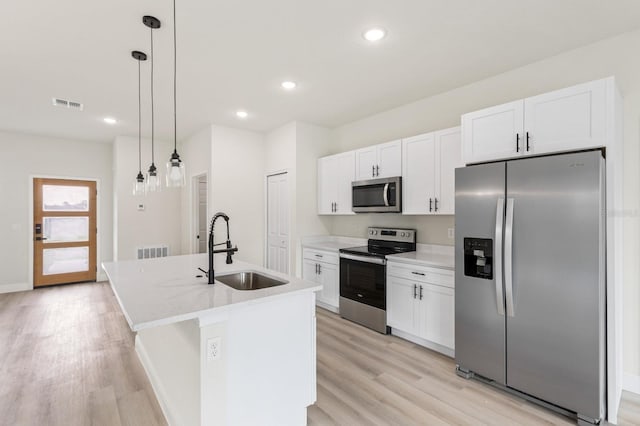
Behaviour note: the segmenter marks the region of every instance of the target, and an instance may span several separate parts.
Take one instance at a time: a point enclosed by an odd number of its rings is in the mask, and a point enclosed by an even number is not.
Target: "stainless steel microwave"
[[[391,178],[384,178],[352,182],[352,210],[357,213],[370,213],[375,212],[398,213],[402,211],[401,194],[401,177],[393,177]]]

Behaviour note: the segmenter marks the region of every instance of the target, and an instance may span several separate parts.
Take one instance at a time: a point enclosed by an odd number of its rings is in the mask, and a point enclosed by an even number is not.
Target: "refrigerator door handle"
[[[500,197],[497,201],[495,234],[495,253],[494,257],[495,271],[494,269],[496,292],[496,301],[498,313],[503,316],[505,315],[504,304],[503,286],[502,279],[502,248],[503,236],[504,214],[504,199]]]
[[[504,256],[505,262],[504,268],[505,272],[505,282],[506,304],[507,315],[513,318],[514,314],[513,283],[512,270],[513,223],[514,207],[514,198],[508,198],[506,208],[505,244],[505,252]]]

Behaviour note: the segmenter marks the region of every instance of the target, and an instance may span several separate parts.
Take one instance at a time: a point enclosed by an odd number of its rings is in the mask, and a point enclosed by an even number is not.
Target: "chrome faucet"
[[[237,246],[232,248],[229,233],[229,216],[222,212],[218,212],[213,216],[210,227],[208,244],[209,266],[207,274],[208,278],[208,284],[214,284],[214,253],[227,253],[226,264],[232,264],[232,254],[238,251]],[[227,229],[227,237],[226,242],[215,244],[214,241],[214,229],[216,220],[221,217],[226,221]],[[214,247],[222,244],[227,244],[225,249],[214,250]]]

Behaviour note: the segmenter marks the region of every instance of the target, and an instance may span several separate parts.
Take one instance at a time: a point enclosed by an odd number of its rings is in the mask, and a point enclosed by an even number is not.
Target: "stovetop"
[[[408,252],[416,250],[416,230],[398,229],[376,228],[368,228],[368,234],[370,237],[367,246],[363,246],[341,249],[340,253],[383,258],[389,255]]]
[[[369,246],[363,246],[348,248],[340,249],[340,253],[344,253],[351,254],[368,256],[384,258],[388,255],[406,252],[410,251],[414,251],[415,249],[399,247],[387,247],[375,245]]]

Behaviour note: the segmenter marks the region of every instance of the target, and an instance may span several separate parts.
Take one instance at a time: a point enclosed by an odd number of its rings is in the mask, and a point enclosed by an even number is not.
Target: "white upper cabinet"
[[[607,79],[577,85],[567,88],[462,115],[463,159],[466,164],[540,154],[578,150],[604,146],[606,134]]]
[[[404,139],[402,151],[403,180],[402,184],[403,196],[403,214],[454,214],[455,184],[455,168],[462,166],[461,155],[460,127],[453,128]]]
[[[354,151],[339,154],[321,158],[318,161],[318,180],[317,184],[318,188],[318,214],[339,214],[343,215],[348,214],[354,214],[352,211],[352,195],[351,184],[354,179],[355,155]]]
[[[380,178],[400,176],[402,172],[402,140],[398,140],[376,145],[355,151],[356,161],[356,180],[364,180]]]

